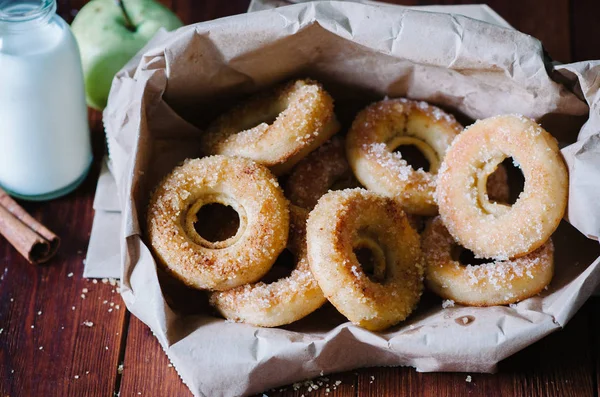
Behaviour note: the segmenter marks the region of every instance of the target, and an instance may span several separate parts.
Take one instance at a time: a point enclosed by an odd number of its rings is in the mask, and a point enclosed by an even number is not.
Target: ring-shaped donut
[[[289,226],[288,204],[276,179],[268,169],[248,159],[222,156],[211,156],[200,159],[187,160],[164,178],[152,195],[148,211],[147,223],[149,240],[155,254],[166,270],[189,286],[199,289],[224,290],[258,280],[267,273],[286,244]],[[194,228],[197,213],[203,205],[218,203],[231,206],[239,215],[239,227],[237,233],[232,237],[220,242],[211,242],[199,235]]]
[[[308,211],[292,205],[290,209],[290,233],[287,247],[295,258],[295,267],[289,276],[270,283],[260,282],[253,284],[248,284],[226,291],[212,293],[210,297],[211,304],[227,319],[238,322],[242,322],[264,327],[275,327],[291,323],[300,319],[311,313],[323,305],[326,300],[311,272],[306,254],[306,220],[308,216]]]
[[[287,180],[285,192],[291,203],[298,206],[309,210],[313,208],[321,197],[330,190],[340,190],[359,186],[346,159],[345,144],[343,138],[333,137],[332,139],[300,161],[291,172]]]
[[[382,330],[405,319],[417,305],[423,288],[423,266],[419,236],[409,224],[406,215],[397,201],[366,190],[357,188],[330,192],[323,196],[310,214],[307,226],[308,257],[311,269],[327,299],[345,316],[353,323],[370,330]],[[369,248],[372,243],[377,247],[373,252],[375,274],[372,278],[365,272],[355,253],[356,248]],[[385,269],[383,281],[377,281],[381,276],[381,267]]]
[[[504,115],[478,121],[457,137],[447,152],[438,176],[437,195],[440,214],[449,232],[460,244],[474,252],[476,256],[484,258],[507,259],[525,255],[540,247],[556,229],[565,211],[568,189],[568,174],[555,139],[533,120],[517,115]],[[513,206],[488,201],[482,190],[486,179],[505,158],[512,157],[522,170],[525,180],[524,188]]]
[[[220,116],[207,128],[202,141],[203,150],[208,154],[218,154],[250,158],[270,168],[275,175],[285,174],[299,161],[326,141],[339,130],[340,126],[333,111],[334,107],[332,98],[319,83],[308,79],[294,81],[274,89],[268,93],[259,94]]]
[[[551,239],[539,248],[526,256],[505,261],[494,261],[479,265],[462,265],[457,259],[458,255],[452,255],[456,248],[460,248],[444,226],[442,221],[438,216],[427,227],[422,236],[422,247],[426,262],[426,286],[444,299],[450,299],[461,304],[473,306],[483,306],[504,305],[518,302],[538,294],[550,283],[554,272],[553,257],[554,248]]]
[[[462,126],[450,115],[438,108],[425,103],[400,98],[380,101],[369,106],[358,114],[348,134],[346,142],[348,160],[358,180],[370,190],[399,200],[406,212],[419,215],[434,215],[438,212],[434,196],[436,183],[436,173],[447,149],[453,140],[462,130]],[[429,172],[413,169],[396,149],[403,145],[415,145],[431,163]]]

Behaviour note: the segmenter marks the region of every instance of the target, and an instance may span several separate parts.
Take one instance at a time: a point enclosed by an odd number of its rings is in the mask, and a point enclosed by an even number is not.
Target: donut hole
[[[196,214],[197,221],[194,224],[194,229],[199,236],[210,242],[219,242],[224,241],[236,235],[240,225],[240,218],[238,213],[230,206],[217,203],[211,203],[202,206]]]
[[[502,163],[506,169],[508,182],[509,186],[509,196],[508,200],[507,205],[513,205],[518,199],[521,193],[523,192],[525,183],[525,178],[521,169],[517,162],[511,157],[507,157]]]
[[[403,159],[415,170],[422,169],[426,172],[429,172],[431,165],[429,161],[420,149],[415,145],[409,144],[399,146],[392,151],[395,153],[400,153]]]
[[[259,280],[267,284],[275,282],[280,279],[289,277],[295,268],[296,257],[290,250],[286,248],[281,252],[273,265],[269,271]]]
[[[451,254],[452,260],[459,262],[461,265],[466,266],[470,265],[473,266],[478,266],[489,262],[489,259],[475,257],[475,254],[470,250],[459,245],[455,244],[451,250]]]
[[[352,172],[346,172],[336,179],[330,187],[329,190],[333,191],[359,187],[359,183],[355,176],[354,176]]]
[[[376,249],[370,244],[360,244],[353,249],[353,252],[358,262],[361,266],[363,271],[371,281],[381,283],[385,281],[386,277],[386,268],[385,259],[380,251]]]

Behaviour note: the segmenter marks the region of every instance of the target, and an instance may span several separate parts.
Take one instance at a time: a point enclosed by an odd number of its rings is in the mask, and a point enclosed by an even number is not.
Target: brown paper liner
[[[60,243],[59,237],[49,230],[30,215],[11,198],[5,191],[0,188],[0,232],[17,250],[22,255],[33,264],[40,264],[49,260],[56,252]]]

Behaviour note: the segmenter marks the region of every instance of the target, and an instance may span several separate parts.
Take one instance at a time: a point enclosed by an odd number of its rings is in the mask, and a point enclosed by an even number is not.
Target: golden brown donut
[[[315,206],[320,197],[330,190],[338,190],[355,187],[359,185],[346,159],[345,144],[343,138],[335,137],[300,161],[294,168],[288,178],[285,191],[287,196],[294,205],[310,210]]]
[[[353,323],[370,330],[382,330],[405,319],[417,305],[423,289],[423,261],[421,253],[419,236],[409,224],[406,215],[397,201],[366,190],[357,188],[330,192],[323,196],[310,214],[307,226],[308,257],[311,269],[327,299]],[[373,259],[373,275],[369,276],[359,262],[356,252],[360,249],[368,249]]]
[[[517,115],[504,115],[478,121],[457,137],[444,158],[438,178],[437,195],[440,214],[449,232],[460,244],[474,252],[479,258],[507,259],[525,255],[537,249],[547,240],[557,227],[565,211],[568,189],[568,174],[555,139],[533,120]],[[489,201],[484,193],[487,176],[507,157],[512,157],[520,166],[525,178],[524,190],[512,206]]]
[[[189,286],[199,289],[225,290],[247,283],[256,281],[266,274],[286,245],[289,226],[288,204],[276,179],[267,168],[248,159],[222,156],[213,156],[200,159],[187,160],[164,178],[152,195],[148,211],[147,222],[149,240],[155,254],[166,270]],[[211,242],[199,235],[194,228],[197,213],[203,205],[217,203],[234,208],[239,217],[239,228],[235,235],[223,241]]]
[[[422,236],[422,247],[426,262],[426,283],[429,288],[444,299],[450,299],[461,304],[475,306],[483,306],[504,305],[518,302],[538,294],[550,283],[554,271],[553,256],[554,249],[551,239],[539,248],[528,255],[519,258],[503,261],[494,261],[479,265],[463,265],[452,255],[456,248],[460,248],[444,226],[440,218],[436,217],[427,227]]]
[[[260,282],[253,284],[248,284],[226,291],[212,293],[210,299],[211,304],[227,319],[251,324],[264,327],[275,327],[291,323],[300,319],[311,313],[323,305],[326,300],[310,270],[306,254],[306,222],[308,211],[292,205],[290,209],[290,231],[288,243],[288,249],[294,254],[296,262],[295,268],[289,276],[270,283]]]
[[[276,176],[286,173],[299,161],[330,138],[340,127],[333,111],[333,100],[318,82],[306,79],[294,81],[279,87],[266,94],[259,94],[217,118],[207,129],[202,141],[203,150],[208,154],[217,154],[246,157],[269,167]]]
[[[406,212],[419,215],[434,215],[438,212],[434,197],[437,171],[447,149],[453,140],[462,130],[462,126],[450,115],[438,108],[425,103],[400,98],[380,101],[369,106],[358,114],[351,127],[346,142],[348,160],[358,180],[370,190],[399,200]],[[422,169],[415,170],[403,159],[401,154],[393,151],[403,145],[414,145],[420,150],[430,163],[430,169],[427,173]]]

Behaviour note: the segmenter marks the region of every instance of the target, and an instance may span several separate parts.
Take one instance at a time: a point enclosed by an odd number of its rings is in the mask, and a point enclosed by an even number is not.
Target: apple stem
[[[123,14],[123,16],[125,20],[126,28],[133,32],[136,30],[135,26],[132,22],[127,11],[123,0],[115,0],[115,1],[119,7],[120,7]]]

